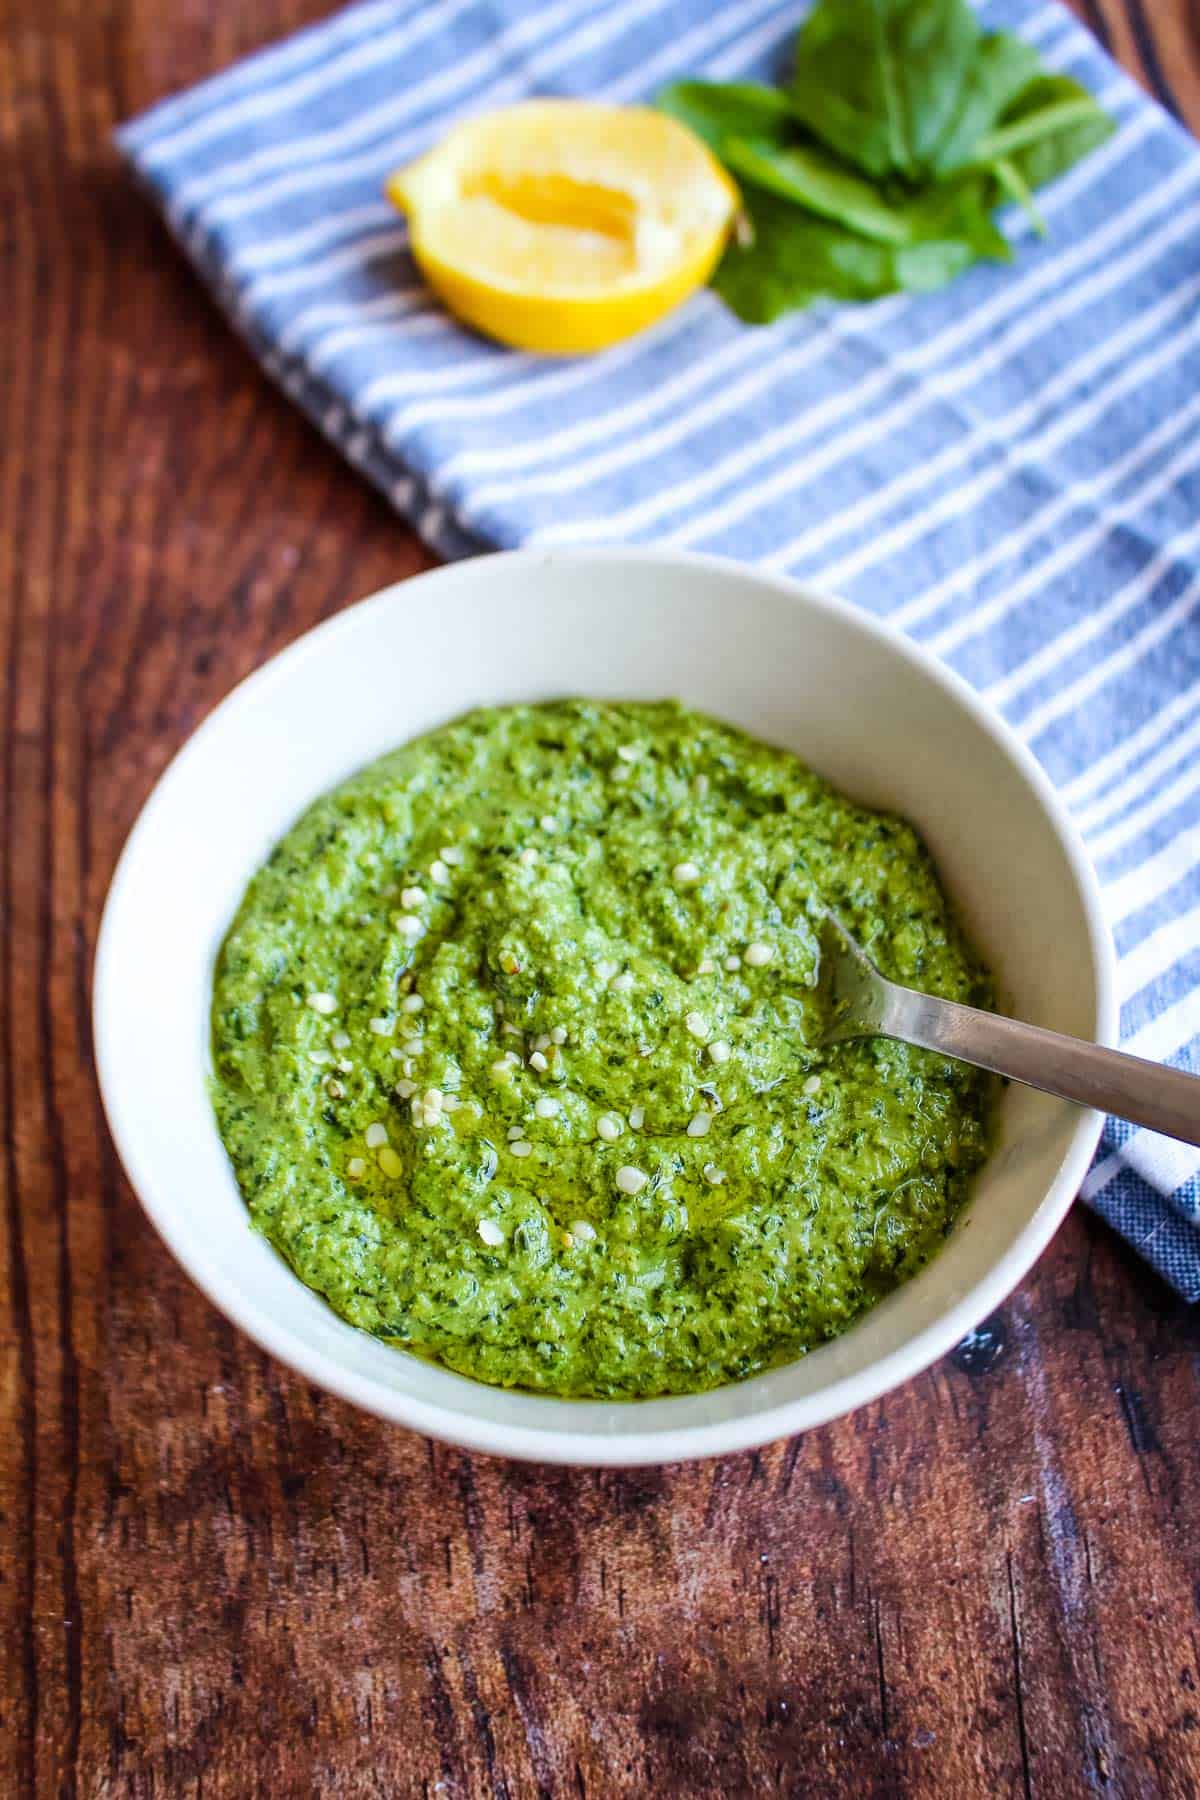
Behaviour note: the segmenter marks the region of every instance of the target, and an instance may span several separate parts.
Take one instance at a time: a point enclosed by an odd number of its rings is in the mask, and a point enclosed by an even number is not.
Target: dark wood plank
[[[355,1414],[258,1355],[191,1289],[144,1222],[108,1146],[94,1088],[86,996],[96,921],[118,847],[152,781],[192,727],[238,677],[319,617],[428,561],[421,547],[255,372],[118,169],[106,137],[115,120],[321,12],[316,0],[4,0],[0,8],[0,418],[0,656],[4,670],[0,818],[0,1181],[0,1793],[70,1796],[792,1794],[1193,1796],[1200,1788],[1198,1320],[1100,1227],[1079,1213],[993,1325],[992,1356],[951,1359],[875,1407],[796,1442],[698,1467],[606,1474],[523,1468],[448,1451]],[[1200,122],[1200,54],[1194,4],[1091,0],[1080,9],[1193,126]]]
[[[1078,0],[1074,7],[1099,35],[1109,49],[1170,112],[1196,132],[1200,132],[1200,15],[1193,0],[1174,0],[1168,5],[1159,0]]]

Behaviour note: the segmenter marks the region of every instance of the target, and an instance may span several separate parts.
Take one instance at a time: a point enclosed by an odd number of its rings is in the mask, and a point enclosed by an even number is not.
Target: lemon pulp
[[[723,248],[738,202],[737,190],[703,143],[680,123],[648,108],[550,100],[523,104],[458,125],[433,151],[389,177],[386,191],[409,220],[413,253],[430,285],[457,316],[487,335],[524,350],[567,355],[604,348],[654,323],[706,281]]]

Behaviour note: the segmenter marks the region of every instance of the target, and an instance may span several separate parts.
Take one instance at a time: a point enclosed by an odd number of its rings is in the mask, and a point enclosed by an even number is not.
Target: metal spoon
[[[827,1045],[863,1036],[882,1035],[955,1058],[1051,1094],[1108,1113],[1191,1144],[1200,1144],[1200,1076],[901,986],[886,979],[833,914],[825,914],[818,928],[820,951],[817,996],[825,1023],[820,1042]]]

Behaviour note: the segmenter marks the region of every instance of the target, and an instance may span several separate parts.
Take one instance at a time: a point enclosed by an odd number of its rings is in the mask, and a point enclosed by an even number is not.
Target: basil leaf
[[[772,196],[758,193],[747,200],[753,235],[749,244],[730,243],[713,279],[714,289],[744,322],[763,324],[826,295],[863,301],[892,290],[890,250]]]
[[[1014,164],[1005,157],[999,157],[990,165],[1002,194],[1022,206],[1032,227],[1039,237],[1046,238],[1047,230],[1044,218],[1036,204],[1031,190]]]
[[[658,108],[686,125],[722,157],[725,140],[736,137],[783,142],[798,129],[788,98],[779,90],[748,83],[719,84],[685,80],[661,90],[656,101]]]
[[[845,224],[862,235],[884,243],[898,244],[913,241],[903,210],[890,203],[872,182],[848,168],[827,151],[810,146],[780,147],[735,137],[723,144],[722,159],[740,177],[831,220]]]
[[[930,292],[947,285],[974,263],[981,260],[1012,261],[1012,249],[1002,234],[994,228],[982,239],[969,236],[934,239],[898,249],[895,256],[897,289],[914,292]]]
[[[1040,61],[1036,49],[1010,33],[1000,32],[982,37],[961,89],[956,116],[930,156],[931,172],[945,175],[976,160],[976,147],[983,134],[991,130],[1014,100],[1039,75]]]
[[[902,246],[961,236],[978,246],[980,255],[1003,255],[1004,242],[990,220],[991,190],[979,175],[917,190],[885,188],[852,171],[826,151],[814,146],[780,147],[733,138],[723,147],[723,159],[739,177],[877,242]]]
[[[990,215],[1005,200],[1017,199],[1044,233],[1031,191],[1064,172],[1110,134],[1115,127],[1085,88],[1067,77],[1044,74],[1035,50],[1008,32],[981,33],[967,0],[818,0],[800,34],[792,89],[786,94],[750,83],[678,82],[660,94],[659,105],[702,137],[743,183],[748,239],[729,245],[712,283],[740,318],[761,323],[820,297],[863,301],[900,290],[921,291],[942,286],[979,258],[1010,259],[1012,250]]]
[[[915,181],[937,166],[939,145],[956,133],[956,124],[969,109],[971,75],[981,35],[967,0],[819,0],[800,33],[792,94],[795,111],[816,135],[845,158],[876,177],[896,173]]]
[[[913,250],[943,242],[965,242],[970,246],[976,259],[1012,261],[1012,248],[991,215],[996,201],[990,172],[971,171],[920,191],[906,205],[911,225]],[[914,279],[906,279],[902,285],[908,288],[919,285]],[[919,266],[920,258],[912,257],[911,264],[914,269]]]
[[[926,291],[943,286],[981,257],[1008,258],[1012,252],[989,216],[990,176],[982,171],[949,189],[931,189],[924,197],[930,230],[942,234],[906,244],[886,244],[866,237],[842,224],[820,217],[775,194],[756,188],[744,196],[753,232],[752,242],[730,244],[712,282],[716,290],[738,316],[749,323],[766,323],[821,296],[862,302],[901,290]]]
[[[1001,117],[995,130],[982,137],[975,150],[978,162],[1006,159],[1030,189],[1038,188],[1059,177],[1111,135],[1116,126],[1087,89],[1069,77],[1043,74],[1027,85]]]

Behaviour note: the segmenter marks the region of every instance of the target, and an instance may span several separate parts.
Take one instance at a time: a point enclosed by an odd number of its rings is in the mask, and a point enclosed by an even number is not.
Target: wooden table
[[[0,420],[0,609],[3,619],[2,1079],[4,1224],[0,1257],[0,1795],[109,1796],[704,1795],[1191,1796],[1200,1791],[1200,1322],[1082,1210],[993,1324],[988,1355],[955,1355],[883,1402],[803,1439],[707,1465],[599,1475],[531,1468],[460,1454],[356,1414],[257,1353],[191,1288],[143,1219],[106,1137],[93,1078],[87,996],[96,920],[118,848],[150,785],[191,728],[233,682],[317,619],[430,558],[258,373],[118,167],[106,137],[114,122],[323,10],[317,0],[4,0],[0,13]],[[1086,17],[1169,105],[1200,124],[1200,49],[1196,0],[1088,0]]]

